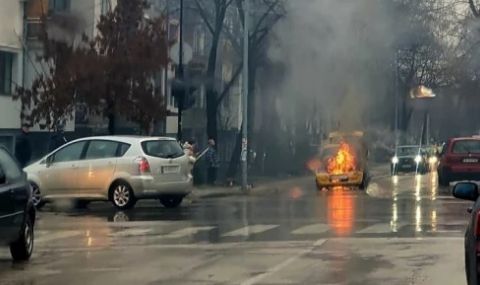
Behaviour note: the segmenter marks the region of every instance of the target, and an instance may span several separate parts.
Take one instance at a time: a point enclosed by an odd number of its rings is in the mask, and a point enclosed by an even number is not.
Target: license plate
[[[164,166],[161,168],[161,172],[164,174],[170,174],[179,173],[180,171],[180,167],[178,166]]]
[[[400,166],[403,168],[412,168],[412,165],[410,164],[404,164]]]
[[[332,176],[331,179],[333,182],[343,182],[348,181],[348,176],[342,175],[340,176]]]
[[[478,163],[479,161],[479,159],[477,158],[465,158],[464,160],[463,158],[463,163]]]

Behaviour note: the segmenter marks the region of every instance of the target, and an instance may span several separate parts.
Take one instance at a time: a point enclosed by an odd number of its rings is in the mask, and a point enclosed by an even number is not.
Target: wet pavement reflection
[[[11,284],[53,284],[64,270],[72,270],[80,275],[94,273],[105,278],[117,270],[122,270],[135,259],[131,255],[143,253],[144,258],[158,259],[152,252],[160,251],[172,258],[186,249],[199,250],[202,254],[211,250],[220,250],[224,258],[227,251],[247,243],[265,250],[272,246],[283,252],[296,243],[301,247],[310,244],[324,244],[321,248],[329,253],[315,253],[317,249],[308,247],[304,250],[310,258],[319,259],[336,268],[329,271],[318,280],[336,280],[343,285],[343,279],[338,277],[348,269],[356,271],[353,267],[373,269],[386,262],[370,255],[360,256],[355,243],[346,243],[346,239],[360,239],[369,245],[361,250],[383,251],[380,247],[376,249],[371,239],[376,239],[386,247],[412,249],[412,244],[402,245],[396,238],[407,239],[412,238],[422,240],[426,238],[462,238],[467,218],[466,208],[472,203],[453,199],[448,188],[439,188],[436,175],[432,173],[423,176],[407,175],[394,176],[382,175],[373,178],[365,191],[353,188],[337,187],[329,189],[316,189],[313,178],[306,178],[297,184],[268,190],[246,196],[239,195],[216,198],[186,200],[179,209],[163,209],[157,201],[140,201],[135,209],[124,211],[116,211],[107,203],[93,203],[82,209],[60,209],[50,206],[39,212],[35,255],[31,262],[23,265],[12,265],[7,253],[0,251],[0,275],[10,277]],[[31,281],[46,274],[52,278],[39,282]],[[23,282],[12,282],[21,274]],[[137,263],[142,264],[142,258],[138,256]],[[185,258],[186,265],[193,262]],[[252,261],[244,261],[240,267]]]

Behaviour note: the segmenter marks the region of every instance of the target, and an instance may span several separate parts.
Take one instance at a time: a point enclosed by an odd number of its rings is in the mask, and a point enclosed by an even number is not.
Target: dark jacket
[[[218,168],[219,166],[219,164],[217,152],[215,148],[210,146],[207,151],[206,156],[206,158],[207,164],[209,168]]]
[[[32,153],[32,149],[29,136],[27,133],[22,132],[22,134],[21,135],[17,137],[16,141],[15,150],[15,156],[19,163],[22,168],[26,166],[31,159]]]
[[[63,133],[64,132],[56,132],[51,136],[49,144],[49,152],[51,152],[63,145],[67,142],[67,141]]]

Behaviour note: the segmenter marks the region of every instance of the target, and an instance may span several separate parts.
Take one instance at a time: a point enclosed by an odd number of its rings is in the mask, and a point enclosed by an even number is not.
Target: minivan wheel
[[[18,240],[14,242],[10,245],[10,250],[13,260],[18,261],[24,261],[28,260],[31,256],[33,251],[34,245],[34,232],[33,223],[28,215],[26,215],[26,219],[20,233]]]
[[[179,206],[182,203],[184,196],[176,195],[167,195],[169,196],[164,196],[159,198],[160,201],[163,206],[167,208],[175,208]]]
[[[110,193],[111,200],[114,206],[120,210],[124,210],[132,208],[136,203],[136,199],[133,192],[132,188],[127,183],[123,182],[117,182],[111,189],[111,195]]]
[[[42,198],[40,189],[38,185],[34,183],[30,183],[32,191],[32,202],[34,206],[38,209],[39,209],[44,206],[45,202]]]

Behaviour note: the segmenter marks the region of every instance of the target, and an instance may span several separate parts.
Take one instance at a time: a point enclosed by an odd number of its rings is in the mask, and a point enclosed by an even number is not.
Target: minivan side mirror
[[[6,180],[6,175],[2,168],[0,168],[0,185],[6,184],[7,180],[6,182],[7,178]]]
[[[476,201],[479,196],[478,189],[478,185],[474,183],[470,182],[459,182],[453,187],[453,191],[452,192],[453,196],[459,199],[474,201]]]

